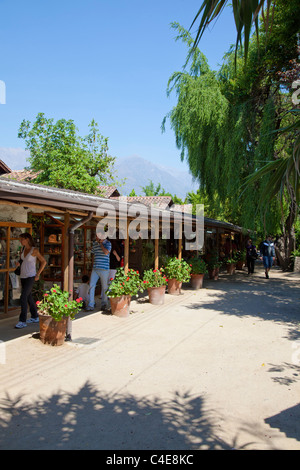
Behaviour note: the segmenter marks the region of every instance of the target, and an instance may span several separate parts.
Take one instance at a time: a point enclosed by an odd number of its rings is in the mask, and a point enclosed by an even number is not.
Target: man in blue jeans
[[[265,275],[268,280],[269,277],[269,272],[272,266],[275,259],[275,249],[274,244],[272,240],[272,237],[270,235],[261,243],[260,248],[260,253],[262,257],[263,261],[263,264],[265,268]]]
[[[93,268],[90,279],[89,302],[86,310],[90,311],[94,310],[95,304],[95,290],[98,279],[100,278],[101,286],[101,310],[106,310],[108,307],[108,299],[106,293],[105,293],[108,288],[108,283],[110,263],[109,262],[110,258],[111,244],[109,240],[105,239],[100,239],[96,238],[96,240],[93,244],[92,250],[93,258],[94,256]]]

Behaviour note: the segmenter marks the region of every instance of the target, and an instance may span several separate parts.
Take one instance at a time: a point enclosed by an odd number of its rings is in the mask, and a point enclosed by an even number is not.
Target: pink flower
[[[80,299],[78,297],[76,300],[77,303],[80,303]]]
[[[45,292],[44,297],[46,297],[50,294],[46,293]]]
[[[36,301],[36,305],[39,305],[41,302],[42,301]]]
[[[65,305],[66,309],[68,306],[66,303]]]

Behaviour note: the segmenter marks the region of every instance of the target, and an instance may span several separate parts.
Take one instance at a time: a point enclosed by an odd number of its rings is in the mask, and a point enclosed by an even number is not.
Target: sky
[[[175,40],[176,33],[169,24],[176,21],[188,30],[203,0],[27,0],[0,0],[0,15],[1,19],[0,36],[1,51],[0,76],[6,87],[6,103],[0,105],[0,149],[25,149],[25,141],[17,137],[19,126],[23,119],[33,122],[40,111],[49,119],[72,119],[82,137],[88,133],[88,124],[95,119],[103,136],[109,138],[109,155],[121,158],[137,155],[156,164],[185,171],[188,165],[180,160],[180,151],[176,148],[174,134],[167,121],[166,132],[162,134],[161,125],[164,116],[176,105],[176,96],[167,97],[166,91],[168,80],[173,72],[182,70],[187,52],[186,46]],[[199,47],[206,57],[211,68],[217,71],[224,55],[235,40],[236,35],[230,7],[226,7],[218,21],[204,34]],[[25,162],[20,161],[15,169],[23,169]]]

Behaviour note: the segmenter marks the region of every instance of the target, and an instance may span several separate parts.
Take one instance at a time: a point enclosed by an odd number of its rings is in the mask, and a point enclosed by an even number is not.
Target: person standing
[[[246,258],[248,270],[248,274],[253,274],[254,272],[255,260],[257,259],[257,255],[256,246],[252,244],[252,240],[250,238],[247,242],[246,249]]]
[[[96,238],[96,241],[93,243],[92,252],[94,260],[93,261],[93,267],[90,279],[89,302],[86,311],[93,311],[95,306],[95,290],[99,277],[101,284],[101,310],[106,310],[108,307],[108,299],[106,293],[108,286],[110,260],[111,242],[107,239],[100,239]]]
[[[274,244],[270,235],[268,235],[266,239],[261,243],[260,248],[260,252],[263,263],[265,270],[265,275],[268,280],[269,277],[269,272],[274,262],[275,258],[275,249]]]
[[[111,244],[110,259],[109,280],[114,279],[116,272],[117,268],[120,267],[121,261],[121,249],[118,240],[112,240]]]
[[[23,247],[23,250],[21,254],[21,258],[22,262],[20,267],[21,293],[20,301],[21,305],[21,312],[19,317],[19,321],[14,328],[20,329],[26,327],[28,323],[39,323],[37,308],[32,296],[32,290],[34,282],[39,280],[40,275],[47,263],[45,259],[35,246],[32,236],[28,233],[24,233],[20,235],[20,242]],[[27,320],[27,315],[28,303],[30,308],[31,318]],[[38,271],[36,271],[36,265],[37,259],[41,262]]]

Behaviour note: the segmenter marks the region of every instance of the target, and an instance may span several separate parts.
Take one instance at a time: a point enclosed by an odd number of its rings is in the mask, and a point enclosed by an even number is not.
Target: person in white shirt
[[[32,236],[28,233],[24,233],[20,235],[20,242],[23,247],[21,258],[22,262],[21,266],[20,275],[21,284],[22,288],[20,301],[21,303],[21,311],[19,321],[15,327],[19,329],[27,326],[27,323],[37,323],[39,319],[36,305],[32,297],[32,289],[34,282],[39,280],[41,273],[47,264],[45,259],[35,246]],[[31,318],[27,320],[27,307],[29,303]],[[36,263],[38,259],[40,263],[38,271],[36,269]],[[19,263],[17,263],[18,267]]]

